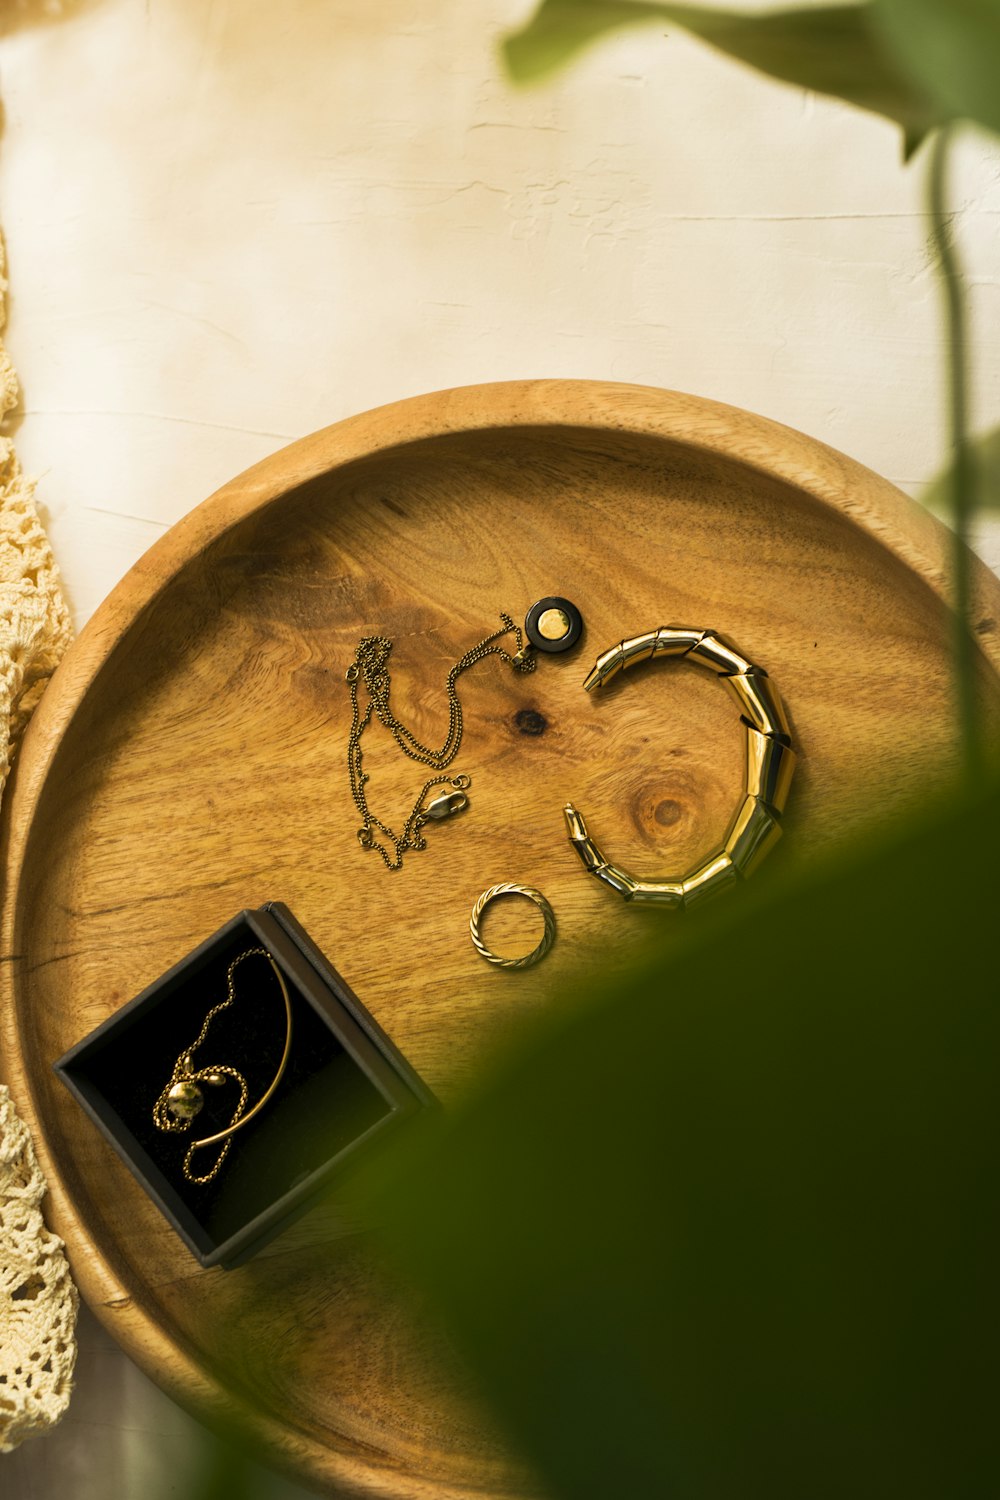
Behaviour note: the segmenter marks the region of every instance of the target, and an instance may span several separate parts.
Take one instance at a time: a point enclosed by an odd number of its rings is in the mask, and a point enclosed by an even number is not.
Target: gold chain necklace
[[[389,870],[400,869],[405,851],[425,849],[426,843],[421,831],[428,820],[439,820],[465,807],[470,778],[464,775],[451,777],[444,774],[459,751],[463,732],[463,714],[456,688],[457,679],[472,666],[494,654],[520,673],[534,671],[536,661],[519,628],[508,614],[501,611],[502,628],[482,640],[463,655],[447,674],[446,691],[449,709],[448,733],[440,750],[425,746],[394,714],[390,706],[390,677],[387,665],[393,642],[384,636],[364,637],[358,644],[353,662],[345,674],[351,697],[352,718],[347,757],[352,796],[362,821],[356,835],[363,850],[376,849]],[[369,777],[363,770],[361,740],[374,714],[407,757],[438,772],[424,782],[399,835],[370,811],[365,790]],[[512,654],[497,644],[504,636],[514,633],[518,650]],[[447,783],[451,789],[425,803],[429,791]],[[358,695],[362,684],[367,694],[368,702],[362,709]]]
[[[246,949],[233,959],[227,969],[226,996],[207,1012],[195,1042],[176,1059],[171,1075],[156,1101],[152,1113],[156,1128],[175,1134],[187,1130],[205,1103],[200,1084],[218,1087],[230,1079],[238,1085],[239,1098],[227,1127],[190,1144],[181,1166],[185,1178],[193,1184],[205,1184],[216,1178],[228,1154],[233,1134],[253,1119],[272,1097],[284,1073],[289,1055],[292,1032],[292,1010],[286,983],[271,954],[264,947]],[[235,971],[245,959],[258,956],[267,959],[279,984],[286,1014],[286,1034],[283,1054],[277,1071],[267,1090],[250,1110],[246,1109],[249,1092],[246,1080],[238,1070],[227,1064],[196,1067],[193,1056],[205,1041],[214,1018],[235,1003]],[[197,1175],[191,1167],[195,1151],[219,1142],[223,1143],[214,1165],[204,1175]]]

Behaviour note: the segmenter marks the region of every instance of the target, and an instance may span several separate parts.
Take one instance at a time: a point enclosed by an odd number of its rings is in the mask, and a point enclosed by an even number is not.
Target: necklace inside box
[[[238,1265],[307,1208],[367,1150],[434,1099],[408,1063],[285,907],[275,902],[261,909],[240,913],[60,1059],[55,1068],[105,1136],[203,1265]],[[190,1180],[180,1168],[188,1147],[181,1137],[158,1130],[153,1112],[166,1061],[186,1047],[202,1026],[207,1009],[225,995],[231,966],[242,954],[264,946],[287,983],[293,1019],[288,1059],[273,1096],[252,1127],[232,1135],[224,1167],[208,1181]],[[208,1064],[223,1058],[256,1086],[273,1078],[286,1045],[285,1009],[259,979],[213,1020]],[[197,1128],[203,1135],[227,1128],[232,1112],[232,1096],[207,1086]]]

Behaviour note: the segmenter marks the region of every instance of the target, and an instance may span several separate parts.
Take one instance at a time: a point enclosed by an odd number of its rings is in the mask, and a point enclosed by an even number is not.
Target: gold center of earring
[[[570,631],[570,622],[565,612],[557,608],[550,608],[542,613],[537,622],[537,630],[545,639],[554,641],[563,638]]]

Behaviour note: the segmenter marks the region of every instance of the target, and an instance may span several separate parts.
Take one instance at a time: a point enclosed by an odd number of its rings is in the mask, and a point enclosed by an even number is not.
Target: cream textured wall
[[[12,294],[8,343],[25,385],[17,442],[25,467],[41,476],[39,495],[79,624],[137,556],[171,523],[231,475],[290,439],[364,407],[452,384],[539,375],[602,377],[670,386],[742,405],[822,437],[914,492],[943,459],[939,307],[922,222],[922,161],[903,169],[897,131],[880,121],[758,78],[677,34],[636,33],[597,50],[554,85],[520,94],[505,84],[496,59],[497,36],[532,8],[521,0],[195,0],[0,0],[0,93],[6,114],[0,157],[0,214],[8,239]],[[93,1330],[83,1350],[79,1403],[64,1432],[6,1462],[4,1496],[138,1494],[176,1451],[184,1424]],[[973,287],[979,421],[1000,420],[1000,157],[983,140],[969,136],[954,189],[957,231]],[[980,543],[994,565],[1000,564],[1000,529]]]
[[[550,88],[514,93],[497,67],[497,35],[531,8],[520,0],[79,0],[49,22],[43,0],[5,4],[2,89],[6,111],[0,197],[10,248],[12,350],[25,382],[24,463],[45,475],[42,493],[79,620],[158,533],[223,480],[284,441],[355,410],[442,385],[529,375],[600,376],[672,386],[756,409],[826,439],[912,490],[942,457],[938,304],[921,222],[922,162],[904,170],[893,126],[759,78],[676,33],[637,32],[596,51]],[[954,195],[978,322],[981,416],[1000,415],[1000,186],[996,153],[970,139]]]

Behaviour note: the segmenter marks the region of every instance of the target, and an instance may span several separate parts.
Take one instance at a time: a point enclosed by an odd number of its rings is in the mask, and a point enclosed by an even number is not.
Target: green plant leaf
[[[977,438],[971,445],[972,471],[977,509],[1000,509],[1000,427]],[[921,498],[923,504],[946,519],[950,519],[952,514],[953,466],[947,466],[922,493]]]
[[[871,0],[872,21],[914,81],[944,115],[970,119],[994,131],[1000,131],[1000,88],[997,81],[1000,62],[1000,0]]]
[[[721,51],[777,79],[838,98],[891,119],[902,126],[909,151],[948,114],[930,103],[930,96],[896,64],[890,51],[870,25],[870,5],[843,5],[755,14],[680,4],[646,3],[642,0],[544,0],[527,27],[505,39],[504,51],[511,78],[522,83],[536,80],[562,65],[594,39],[625,26],[664,20],[685,29]]]
[[[540,1470],[545,1492],[578,1500],[655,1496],[692,1500],[763,1494],[774,1500],[974,1498],[995,1491],[997,1455],[992,1339],[983,1322],[994,1301],[1000,1230],[996,1181],[1000,1023],[995,964],[995,849],[1000,838],[1000,786],[915,820],[893,843],[866,849],[826,871],[769,886],[765,875],[700,919],[628,977],[589,994],[582,985],[558,1002],[575,1013],[540,1030],[431,1141],[412,1142],[386,1187],[393,1250],[424,1298],[429,1293],[508,1429]],[[621,908],[622,942],[645,925]]]

